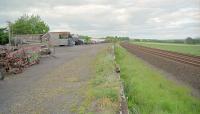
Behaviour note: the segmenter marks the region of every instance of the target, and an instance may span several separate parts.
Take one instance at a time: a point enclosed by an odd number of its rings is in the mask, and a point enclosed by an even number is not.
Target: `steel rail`
[[[138,45],[127,43],[122,43],[121,45],[125,48],[129,49],[130,50],[135,50],[133,49],[140,51],[151,54],[159,56],[170,59],[176,61],[183,63],[189,64],[197,67],[200,67],[200,57],[198,56],[193,56],[182,54],[181,54],[174,52],[167,51],[158,49],[150,48]]]

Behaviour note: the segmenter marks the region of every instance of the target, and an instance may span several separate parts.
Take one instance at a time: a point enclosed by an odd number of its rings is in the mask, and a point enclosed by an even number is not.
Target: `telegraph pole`
[[[9,21],[7,21],[8,25],[8,29],[9,39],[9,44],[11,47],[11,22]]]

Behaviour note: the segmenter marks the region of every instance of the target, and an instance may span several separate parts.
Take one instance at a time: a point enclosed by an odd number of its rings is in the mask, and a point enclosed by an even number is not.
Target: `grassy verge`
[[[88,84],[87,88],[84,88],[84,96],[86,96],[85,99],[80,107],[78,112],[81,113],[86,114],[84,113],[91,114],[117,114],[115,113],[119,110],[120,94],[120,82],[118,78],[116,76],[114,72],[114,60],[112,52],[112,47],[110,46],[104,50],[100,53],[99,54],[96,59],[93,63],[94,73],[94,75]]]
[[[128,98],[128,105],[129,109],[132,114],[199,114],[200,110],[200,100],[197,99],[190,96],[190,91],[186,87],[182,87],[179,85],[177,85],[173,82],[168,80],[162,76],[162,74],[146,65],[141,60],[137,58],[133,55],[129,53],[123,48],[119,46],[116,46],[115,51],[117,63],[120,65],[121,69],[121,77],[124,82],[125,89],[125,93]]]
[[[149,47],[154,48],[166,50],[171,51],[182,53],[193,55],[195,55],[200,56],[200,45],[195,45],[183,44],[167,43],[157,43],[141,42],[132,42],[132,43],[140,45]]]

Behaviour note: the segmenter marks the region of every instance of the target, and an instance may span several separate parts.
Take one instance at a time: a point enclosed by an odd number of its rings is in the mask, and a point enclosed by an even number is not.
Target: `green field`
[[[167,43],[159,43],[143,42],[130,42],[132,43],[140,45],[149,47],[154,48],[155,48],[171,51],[178,52],[187,54],[200,56],[200,45],[195,45],[183,44]]]
[[[165,78],[165,76],[159,72],[145,64],[145,63],[133,55],[129,53],[123,48],[119,46],[116,46],[115,51],[117,63],[120,65],[121,71],[121,77],[124,83],[126,97],[128,97],[128,106],[131,114],[199,114],[200,112],[200,100],[191,96],[190,94],[190,90],[188,88],[180,86],[169,80]]]

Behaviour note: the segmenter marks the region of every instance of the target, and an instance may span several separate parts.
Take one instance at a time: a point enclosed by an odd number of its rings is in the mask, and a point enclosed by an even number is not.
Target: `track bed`
[[[185,83],[185,84],[190,86],[195,89],[198,95],[200,94],[200,59],[199,57],[182,54],[173,52],[167,51],[151,48],[149,48],[137,45],[126,43],[124,43],[120,44],[130,52],[134,54],[142,59],[146,61],[157,68],[163,70],[163,71],[168,73],[174,77],[178,80]]]

